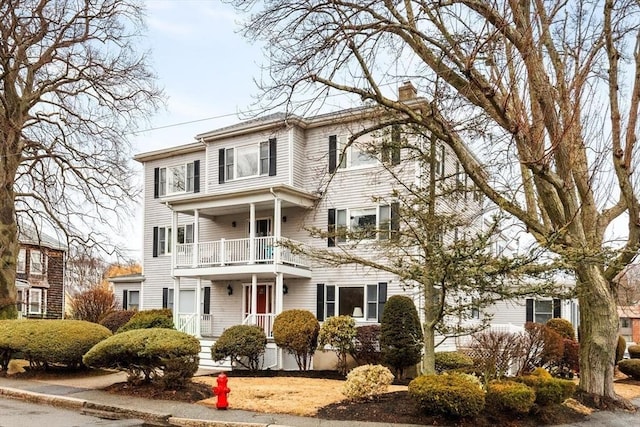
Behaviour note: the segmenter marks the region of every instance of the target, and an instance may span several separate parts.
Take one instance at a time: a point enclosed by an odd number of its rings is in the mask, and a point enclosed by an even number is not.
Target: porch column
[[[174,280],[174,297],[173,314],[174,324],[177,330],[180,330],[180,321],[179,323],[180,315],[179,311],[180,303],[180,277],[176,277]]]
[[[256,274],[252,274],[251,303],[251,307],[250,314],[254,316],[254,323],[255,321],[255,316],[257,313],[257,276]]]
[[[281,235],[281,222],[282,218],[281,211],[281,200],[277,196],[274,200],[274,243],[273,260],[275,264],[279,264],[281,251],[280,245]]]
[[[276,315],[280,314],[283,310],[283,300],[284,296],[283,291],[283,273],[280,272],[276,274],[275,287],[275,307],[274,307]]]
[[[194,216],[193,239],[193,247],[192,254],[193,256],[192,265],[194,268],[198,266],[199,252],[199,210],[195,208],[194,212]]]
[[[196,334],[194,335],[198,338],[201,338],[201,322],[202,314],[201,310],[202,300],[202,296],[201,285],[202,279],[198,276],[196,286],[196,306],[195,310],[196,314],[195,323]]]
[[[255,247],[256,227],[255,208],[255,204],[251,202],[250,206],[249,233],[249,264],[255,264]]]
[[[175,242],[177,242],[178,215],[178,211],[172,211],[172,225],[170,234],[172,238],[168,243],[168,246],[171,252],[171,268],[174,269],[176,268],[176,246]],[[169,235],[165,236],[168,240]]]

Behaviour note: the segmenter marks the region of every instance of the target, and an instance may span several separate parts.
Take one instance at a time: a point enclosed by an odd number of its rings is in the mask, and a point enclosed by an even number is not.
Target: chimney
[[[417,94],[417,90],[410,81],[406,81],[398,88],[398,101],[405,101],[416,98]]]

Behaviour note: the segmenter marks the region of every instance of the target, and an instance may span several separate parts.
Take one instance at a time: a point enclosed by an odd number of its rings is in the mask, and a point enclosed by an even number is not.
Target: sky
[[[236,14],[232,7],[217,0],[147,0],[146,41],[151,52],[150,63],[157,76],[157,83],[164,91],[166,98],[165,106],[145,124],[140,125],[142,130],[131,136],[133,154],[194,142],[197,134],[236,123],[242,120],[241,113],[249,111],[259,91],[253,79],[258,79],[263,61],[261,49],[257,45],[253,45],[240,34],[240,16]],[[129,257],[141,261],[142,231],[142,205],[136,215],[119,231],[121,244]],[[133,165],[142,183],[142,169],[139,163],[132,161]]]

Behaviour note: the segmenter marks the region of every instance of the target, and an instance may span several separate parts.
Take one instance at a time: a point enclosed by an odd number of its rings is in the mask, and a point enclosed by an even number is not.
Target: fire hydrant
[[[227,375],[223,372],[218,375],[217,380],[217,386],[213,388],[213,393],[217,396],[216,409],[228,409],[228,403],[227,396],[230,391],[227,385],[228,381]]]

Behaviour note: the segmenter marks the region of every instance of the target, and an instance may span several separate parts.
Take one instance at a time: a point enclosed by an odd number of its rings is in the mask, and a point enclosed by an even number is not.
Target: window
[[[155,168],[154,173],[154,197],[190,192],[199,192],[199,161],[196,161],[162,168]]]
[[[26,309],[27,309],[26,305],[26,301],[24,300],[25,296],[25,292],[22,290],[17,290],[17,296],[16,303],[17,309],[19,313],[26,314]]]
[[[140,292],[136,290],[129,290],[128,293],[127,303],[126,306],[128,310],[138,310],[139,308],[139,304]]]
[[[38,288],[30,288],[29,291],[29,308],[28,310],[29,314],[43,314],[43,306],[46,306],[46,290]]]
[[[549,320],[553,318],[553,300],[535,300],[534,303],[534,321],[537,323],[545,323]]]
[[[23,247],[19,251],[17,259],[17,263],[16,272],[19,273],[25,273],[26,271],[26,251]]]
[[[153,257],[171,253],[171,249],[172,233],[171,227],[153,227],[153,242],[152,253]]]
[[[276,140],[272,139],[261,143],[232,148],[221,149],[220,160],[225,163],[221,165],[220,182],[228,181],[236,179],[252,177],[264,175],[276,176]]]
[[[43,254],[41,251],[30,249],[30,274],[35,274],[42,275],[44,270],[43,261]]]
[[[189,224],[183,225],[178,226],[177,231],[177,243],[181,244],[190,243],[194,243],[194,238],[193,234],[194,228],[193,224]]]
[[[445,146],[441,144],[436,146],[436,154],[435,171],[436,177],[444,178],[445,172]]]
[[[335,226],[338,242],[345,242],[347,235],[351,235],[355,239],[373,240],[371,239],[385,240],[389,239],[392,227],[391,214],[391,205],[376,206],[378,207],[351,209],[337,209],[335,212]]]
[[[378,321],[378,317],[386,300],[386,283],[360,285],[329,285],[325,287],[324,285],[319,285],[318,291],[325,294],[319,296],[320,300],[324,295],[324,302],[318,306],[319,312],[319,320],[338,315],[348,315],[360,320],[373,321]]]
[[[620,327],[623,328],[629,328],[631,327],[631,323],[629,318],[623,317],[621,317],[620,320]]]

